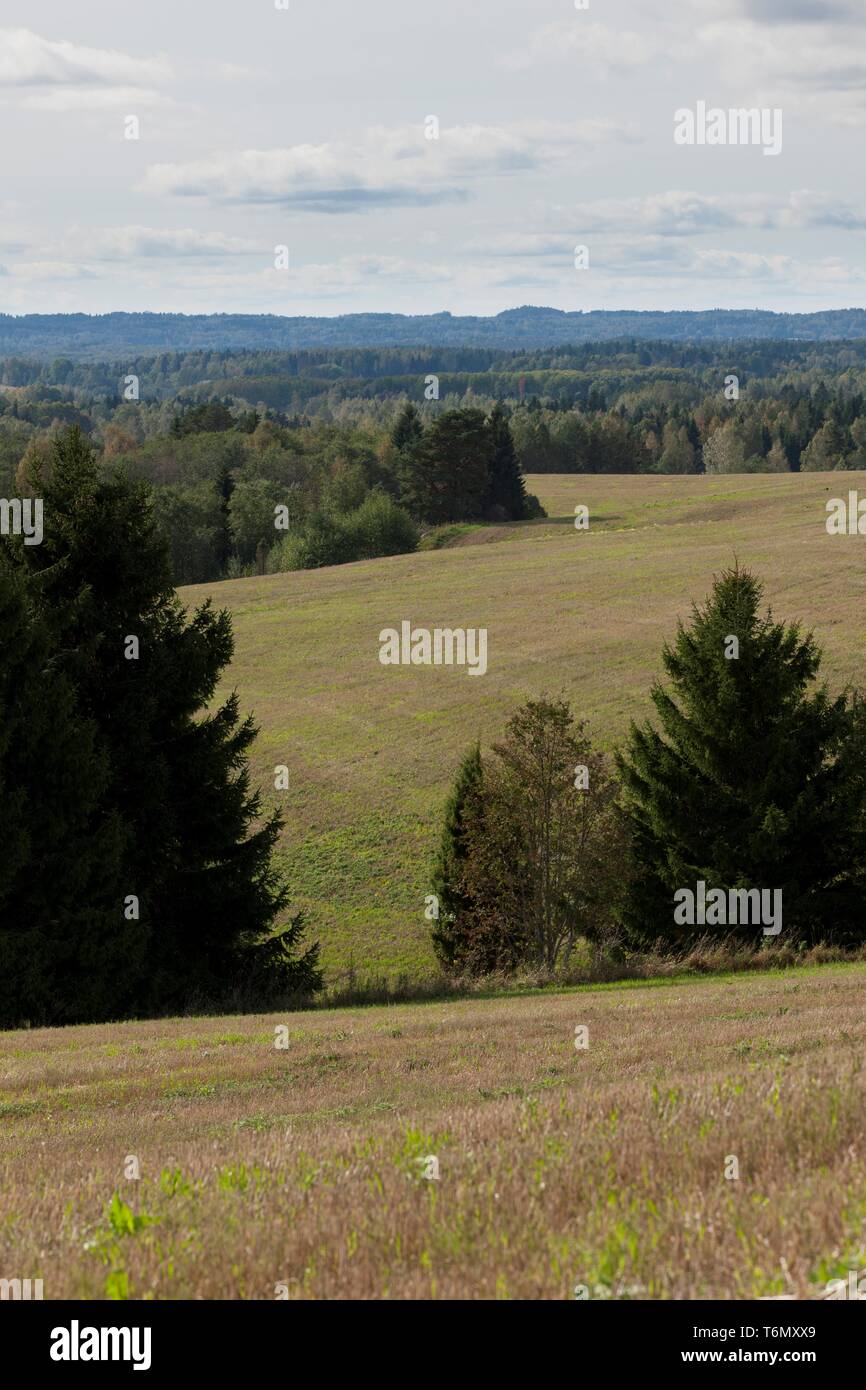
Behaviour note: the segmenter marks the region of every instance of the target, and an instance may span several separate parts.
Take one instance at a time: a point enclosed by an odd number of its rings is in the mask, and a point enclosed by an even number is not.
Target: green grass
[[[826,654],[825,674],[834,687],[863,681],[866,583],[866,539],[826,535],[826,500],[855,488],[866,491],[866,474],[713,477],[534,476],[526,481],[550,513],[548,519],[520,525],[455,529],[454,543],[440,549],[313,571],[238,580],[182,590],[185,603],[198,603],[209,593],[233,614],[237,652],[221,694],[235,686],[262,726],[252,764],[269,804],[282,804],[287,820],[279,854],[299,904],[306,908],[330,979],[353,963],[360,973],[425,975],[434,967],[423,910],[430,857],[438,836],[442,807],[460,754],[475,737],[489,744],[519,700],[543,691],[566,693],[599,742],[610,750],[633,718],[649,713],[648,688],[660,672],[660,647],[733,557],[760,573],[776,615],[813,627]],[[415,625],[488,628],[488,674],[475,678],[458,668],[385,668],[378,662],[378,632],[407,618]],[[576,531],[572,520],[578,503],[590,507],[590,531]],[[273,768],[289,765],[290,789],[274,792]]]

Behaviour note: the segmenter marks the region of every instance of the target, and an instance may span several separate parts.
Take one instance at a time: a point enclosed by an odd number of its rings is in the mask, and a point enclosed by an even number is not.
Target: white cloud
[[[614,277],[633,286],[637,294],[646,286],[664,280],[720,285],[730,281],[742,287],[768,285],[800,291],[815,285],[842,286],[846,278],[859,284],[866,281],[866,271],[832,256],[806,262],[784,252],[691,244],[682,238],[635,231],[585,238],[590,254],[589,269],[576,270],[573,263],[574,248],[581,240],[572,234],[506,234],[473,241],[469,246],[484,281],[506,287],[547,286],[554,302],[559,302],[566,285],[578,293],[608,293]],[[500,258],[513,262],[506,275],[495,268]]]
[[[572,255],[574,245],[591,236],[602,236],[609,242],[612,237],[637,236],[645,241],[649,238],[683,238],[735,231],[833,229],[849,231],[866,231],[866,203],[857,206],[836,196],[802,189],[785,196],[765,194],[709,195],[691,191],[670,190],[641,197],[594,200],[567,208],[549,208],[546,214],[547,230],[494,231],[487,236],[476,236],[466,244],[469,251],[528,258],[559,258]]]
[[[262,254],[259,264],[246,264],[242,267],[209,254],[196,255],[194,264],[185,262],[182,269],[176,261],[190,252],[172,252],[170,239],[147,229],[119,229],[117,234],[93,236],[90,257],[75,261],[67,258],[76,248],[76,232],[63,245],[64,259],[47,255],[8,267],[10,276],[26,282],[59,283],[103,279],[113,273],[105,263],[126,256],[126,232],[145,233],[167,248],[156,253],[161,259],[157,267],[152,253],[131,253],[123,268],[126,287],[137,292],[150,288],[154,294],[161,294],[164,287],[176,284],[192,292],[232,296],[245,295],[266,309],[269,301],[283,301],[298,297],[337,297],[355,291],[368,291],[373,297],[397,287],[413,287],[454,283],[454,268],[446,265],[372,253],[340,257],[332,261],[293,262],[290,271],[275,270],[272,254]],[[132,240],[139,247],[143,239],[139,234]]]
[[[72,228],[63,239],[64,251],[74,249],[86,260],[126,260],[164,258],[217,258],[256,255],[272,259],[274,249],[253,240],[229,236],[222,233],[188,228],[166,229],[141,226],[93,229]]]
[[[172,69],[164,59],[138,58],[119,51],[93,48],[62,40],[49,40],[25,28],[2,28],[0,32],[0,87],[20,93],[22,105],[30,108],[53,110],[99,109],[106,106],[127,104],[134,99],[140,105],[153,105],[162,99],[157,89],[172,78]]]
[[[603,231],[628,229],[667,236],[680,236],[742,225],[742,219],[747,216],[752,224],[756,214],[747,214],[748,199],[732,199],[686,191],[670,190],[646,196],[621,199],[601,199],[578,205],[571,211],[571,219],[578,230]]]
[[[451,267],[388,256],[370,254],[342,258],[332,263],[313,263],[300,266],[296,272],[295,285],[301,291],[367,286],[379,281],[406,284],[448,283],[453,279],[453,271]]]
[[[64,41],[50,41],[26,29],[0,29],[0,84],[25,85],[80,85],[95,83],[113,85],[158,83],[170,78],[171,70],[164,60],[138,59],[117,51],[90,48]]]
[[[94,272],[88,268],[74,263],[55,260],[33,260],[35,261],[20,262],[8,268],[11,277],[34,281],[40,284],[58,281],[75,281],[94,278]]]
[[[801,189],[786,196],[766,194],[710,195],[686,191],[670,190],[638,198],[598,200],[577,207],[570,213],[575,227],[596,231],[629,229],[666,236],[686,236],[726,229],[839,228],[850,230],[866,230],[866,205],[857,206],[833,195]]]
[[[862,26],[794,23],[768,25],[749,20],[731,19],[724,23],[709,24],[698,31],[697,43],[716,59],[725,79],[755,93],[751,103],[762,101],[818,111],[835,123],[859,124],[866,120],[866,53]]]
[[[237,28],[237,5],[217,0],[204,30],[189,7],[154,0],[153,24],[141,30],[133,10],[114,7],[110,27],[90,28],[87,7],[65,6],[63,26],[47,38],[9,19],[0,30],[0,105],[10,126],[10,106],[57,115],[18,121],[4,192],[19,205],[0,208],[0,247],[7,309],[238,308],[286,313],[352,309],[487,311],[530,300],[570,307],[825,303],[862,299],[866,203],[856,178],[857,137],[866,123],[866,0],[693,0],[684,8],[662,0],[629,0],[616,11],[593,0],[587,14],[563,0],[556,6],[505,6],[493,37],[471,6],[463,9],[459,45],[441,30],[428,36],[436,91],[417,79],[417,28],[391,25],[393,5],[374,0],[336,32],[328,6],[306,6],[303,26],[269,12]],[[784,156],[776,161],[679,156],[670,135],[674,109],[701,99],[718,106],[782,106],[785,124]],[[356,49],[374,31],[382,37],[375,77],[357,73]],[[121,116],[141,113],[142,145],[122,146]],[[274,271],[272,242],[291,242],[291,271]],[[424,112],[433,109],[443,121],[439,141],[424,140]],[[367,128],[399,108],[413,125]],[[384,74],[397,74],[393,107],[382,107]],[[574,270],[574,247],[590,246],[591,271]],[[371,212],[352,221],[319,214]],[[548,113],[547,121],[522,119],[519,113]],[[572,120],[590,110],[598,120]]]
[[[151,89],[118,87],[92,88],[69,87],[45,89],[25,95],[19,103],[23,109],[56,112],[95,111],[121,109],[127,112],[139,112],[144,109],[173,106],[173,101],[163,93]]]
[[[779,227],[840,229],[856,231],[866,230],[866,208],[863,204],[857,206],[840,197],[834,195],[806,190],[791,192],[787,207],[780,210]]]
[[[794,285],[801,289],[820,285],[840,285],[866,282],[866,270],[832,257],[826,257],[819,261],[806,263],[785,254],[759,254],[754,252],[714,249],[694,251],[694,270],[701,275],[713,276],[721,280],[742,279],[757,281],[774,281],[781,285]]]
[[[443,127],[437,140],[426,140],[423,126],[368,130],[357,143],[337,142],[264,150],[248,150],[188,163],[153,165],[147,171],[144,186],[149,193],[206,198],[216,202],[293,205],[324,212],[345,212],[463,201],[474,179],[540,170],[582,154],[587,157],[609,141],[638,139],[635,129],[604,119],[570,123],[535,122],[502,127],[475,125]]]

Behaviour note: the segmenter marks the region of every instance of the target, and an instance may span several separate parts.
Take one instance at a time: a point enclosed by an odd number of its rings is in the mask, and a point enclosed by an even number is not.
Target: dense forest
[[[165,313],[55,314],[0,315],[0,354],[87,359],[173,350],[280,349],[415,346],[485,346],[498,349],[546,347],[631,338],[685,342],[726,342],[743,339],[802,340],[825,341],[866,336],[866,310],[855,308],[795,314],[755,310],[653,311],[620,310],[564,311],[548,307],[522,306],[491,316],[456,316],[447,311],[429,315],[362,313],[323,317],[235,314],[190,315]]]
[[[175,583],[346,562],[439,544],[454,524],[527,520],[541,513],[522,483],[526,473],[733,473],[866,468],[866,341],[788,343],[752,340],[733,346],[631,340],[505,352],[473,347],[262,351],[189,351],[103,362],[9,358],[0,360],[0,496],[36,490],[59,431],[75,425],[107,463],[153,486],[155,519],[169,545]]]

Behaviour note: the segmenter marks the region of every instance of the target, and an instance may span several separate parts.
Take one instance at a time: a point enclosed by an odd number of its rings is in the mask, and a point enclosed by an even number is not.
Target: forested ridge
[[[722,341],[745,338],[832,340],[866,335],[866,309],[855,308],[794,315],[760,310],[648,311],[620,310],[566,311],[540,306],[520,306],[489,317],[452,315],[449,311],[427,315],[360,313],[327,317],[238,314],[193,315],[165,313],[53,314],[0,315],[0,354],[97,358],[122,354],[198,349],[291,348],[421,345],[442,346],[539,347],[633,337],[682,341]]]

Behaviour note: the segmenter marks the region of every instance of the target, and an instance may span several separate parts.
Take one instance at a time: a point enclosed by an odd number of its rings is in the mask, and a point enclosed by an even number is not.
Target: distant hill
[[[553,308],[522,306],[493,316],[413,315],[364,313],[330,317],[294,317],[229,314],[197,315],[148,313],[0,315],[0,356],[39,358],[108,359],[137,354],[194,350],[356,347],[471,346],[506,349],[537,348],[625,338],[705,342],[758,339],[811,341],[866,338],[866,309],[829,310],[808,314],[782,314],[758,310],[564,312]]]

